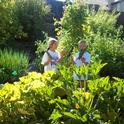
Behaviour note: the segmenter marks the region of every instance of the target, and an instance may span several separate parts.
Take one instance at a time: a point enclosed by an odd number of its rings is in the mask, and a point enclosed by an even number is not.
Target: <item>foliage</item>
[[[2,49],[4,50],[0,50],[0,81],[1,83],[5,83],[7,81],[14,81],[14,79],[15,79],[23,74],[26,69],[28,65],[28,57],[25,53],[21,52],[18,52],[11,49]]]
[[[36,51],[37,52],[35,52],[38,58],[41,58],[43,54],[47,49],[47,43],[49,38],[47,34],[43,34],[45,35],[45,40],[42,41],[40,40],[35,41]]]
[[[29,41],[34,41],[38,39],[40,40],[43,39],[44,35],[43,35],[42,31],[46,30],[45,29],[44,25],[46,24],[46,17],[50,11],[50,9],[48,5],[46,4],[46,0],[16,0],[15,5],[15,11],[17,16],[20,23],[23,27],[23,31],[26,33],[27,33]]]
[[[117,17],[118,19],[118,14],[111,12],[113,13],[102,11],[85,13],[87,12],[84,5],[80,5],[75,3],[75,4],[70,5],[66,6],[63,17],[59,23],[61,25],[59,29],[58,30],[58,37],[60,40],[60,47],[64,47],[68,49],[71,47],[76,47],[79,40],[80,39],[85,39],[88,45],[88,50],[90,51],[91,55],[93,61],[102,60],[103,63],[108,63],[101,71],[101,75],[103,76],[107,75],[112,76],[110,77],[114,76],[123,77],[120,75],[122,75],[124,67],[123,60],[124,62],[124,58],[123,56],[124,52],[124,48],[122,47],[124,43],[122,37],[121,39],[122,33],[122,28],[123,30],[123,26],[117,27],[116,22]]]
[[[52,109],[52,105],[49,104],[49,100],[51,99],[52,87],[48,87],[47,85],[51,83],[53,80],[51,82],[51,78],[53,74],[51,71],[51,73],[47,73],[43,75],[39,74],[41,73],[31,72],[33,73],[29,73],[27,76],[21,77],[19,82],[15,82],[15,84],[10,84],[6,83],[0,90],[0,105],[1,103],[0,110],[1,115],[0,118],[0,122],[6,123],[10,123],[14,124],[18,123],[22,124],[27,124],[28,122],[42,119],[44,119],[40,121],[46,122],[47,124],[49,123],[48,118],[50,114]]]
[[[111,13],[98,10],[100,11],[96,12],[90,12],[88,17],[86,19],[84,24],[82,24],[82,27],[85,33],[85,37],[88,37],[99,32],[101,36],[102,35],[107,34],[108,36],[112,36],[113,38],[118,37],[120,37],[122,32],[122,27],[119,27],[119,29],[116,25],[116,22],[119,15],[120,14],[117,14],[114,12]]]
[[[110,81],[108,77],[100,78],[98,74],[100,69],[104,66],[99,63],[95,63],[90,66],[85,66],[79,69],[72,66],[67,68],[64,66],[59,66],[60,73],[57,77],[52,71],[42,74],[42,75],[38,73],[34,72],[30,73],[26,76],[20,78],[20,81],[13,84],[6,84],[0,88],[0,123],[10,123],[14,124],[18,123],[22,124],[33,123],[40,123],[47,124],[51,123],[56,124],[62,124],[60,123],[68,124],[72,123],[74,124],[78,124],[82,123],[87,124],[93,123],[102,124],[117,124],[115,123],[123,124],[124,120],[123,119],[123,113],[124,109],[123,105],[124,89],[124,80],[116,78],[114,78],[114,81]],[[83,89],[77,88],[77,83],[79,82],[73,80],[72,76],[73,70],[78,71],[85,75],[89,74],[90,76],[87,82],[87,88]]]
[[[83,34],[81,25],[85,20],[86,15],[87,17],[86,10],[86,9],[84,5],[79,5],[76,3],[72,4],[70,4],[66,6],[65,7],[64,14],[60,22],[58,22],[56,21],[55,25],[59,28],[56,28],[57,34],[60,41],[60,45],[61,47],[65,47],[65,45],[68,50],[71,46],[73,46],[77,45],[77,42],[82,38],[84,34]]]
[[[120,38],[116,37],[117,38],[112,38],[111,36],[107,36],[107,34],[102,35],[102,36],[98,33],[91,36],[93,36],[93,40],[92,38],[87,40],[89,43],[90,49],[92,53],[93,57],[97,56],[97,59],[101,59],[104,64],[104,62],[109,63],[101,70],[101,74],[104,75],[108,75],[112,77],[113,76],[121,76],[119,75],[123,72],[124,66],[123,64],[124,60],[124,56],[123,58],[124,51],[123,47],[122,47],[124,43],[123,42]]]
[[[6,1],[7,0],[1,0],[0,3],[0,35],[1,33],[0,38],[0,45],[3,44],[9,39],[22,36],[23,35],[25,34],[22,32],[22,27],[19,23],[16,15],[15,14],[14,9],[15,5],[14,7],[15,3],[14,3],[15,1],[14,0],[10,0]]]
[[[96,123],[100,124],[103,123],[110,123],[114,124],[119,123],[123,123],[122,114],[123,108],[120,109],[122,109],[121,111],[119,110],[120,106],[120,102],[122,106],[124,100],[120,99],[123,97],[123,85],[124,81],[119,79],[114,79],[116,80],[115,82],[111,82],[109,79],[109,77],[100,78],[97,74],[99,73],[99,70],[105,65],[93,64],[90,68],[88,67],[84,67],[81,69],[80,67],[80,70],[84,76],[88,73],[90,74],[90,79],[86,82],[88,83],[88,87],[87,91],[84,89],[76,89],[74,84],[76,83],[71,84],[72,82],[68,72],[70,72],[70,70],[67,71],[66,69],[62,71],[62,75],[68,79],[67,81],[62,81],[66,83],[64,86],[68,88],[66,89],[67,93],[67,99],[63,99],[59,98],[54,100],[55,104],[56,102],[56,107],[53,112],[49,119],[51,119],[53,124],[58,124],[62,123],[67,124],[73,123],[74,124],[80,124],[85,123],[83,124]],[[118,92],[122,95],[121,97],[118,97]],[[120,83],[120,86],[116,87],[114,86],[118,84]],[[79,72],[79,69],[73,69],[77,71],[78,70]],[[121,89],[121,94],[119,90],[116,89]],[[71,82],[69,85],[69,81]]]
[[[109,64],[107,65],[101,70],[101,74],[104,75],[108,75],[112,77],[113,76],[120,76],[123,71],[124,68],[123,64],[124,58],[123,56],[124,52],[123,44],[124,44],[123,39],[121,39],[122,31],[122,27],[116,27],[116,20],[118,16],[114,13],[102,12],[101,11],[94,14],[91,14],[88,18],[87,16],[86,22],[83,26],[82,24],[83,31],[84,29],[86,33],[87,32],[85,35],[85,39],[86,38],[89,45],[90,50],[93,55],[94,56],[98,55],[97,58],[102,60],[104,62]]]
[[[40,40],[35,41],[36,51],[35,50],[36,56],[36,57],[34,61],[34,62],[40,70],[42,73],[44,69],[43,70],[44,66],[42,65],[41,64],[42,57],[45,52],[46,51],[48,46],[47,41],[48,43],[48,38],[49,38],[47,34],[44,34],[45,38],[46,39],[42,41]]]

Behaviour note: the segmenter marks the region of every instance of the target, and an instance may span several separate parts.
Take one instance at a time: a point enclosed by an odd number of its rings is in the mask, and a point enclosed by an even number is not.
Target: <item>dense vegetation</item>
[[[18,79],[21,76],[25,73],[26,73],[26,72],[29,62],[28,56],[23,52],[15,51],[11,49],[2,49],[4,50],[0,50],[0,84],[4,83],[8,81],[10,82],[8,83],[11,83]]]
[[[88,12],[85,6],[77,4],[72,4],[74,5],[68,5],[65,9],[65,11],[62,19],[58,22],[56,22],[56,26],[61,25],[60,27],[56,29],[60,43],[60,47],[64,47],[67,49],[71,47],[77,47],[78,40],[82,39],[82,38],[86,40],[89,46],[88,48],[92,56],[93,62],[95,58],[96,59],[101,59],[103,63],[108,63],[102,70],[101,75],[105,76],[108,75],[112,77],[113,76],[117,76],[121,77],[122,72],[123,74],[124,64],[123,65],[124,57],[123,58],[124,51],[124,42],[121,36],[122,36],[122,31],[123,27],[122,26],[118,27],[116,25],[116,20],[118,16],[117,14],[113,13],[105,12],[101,11],[97,12]]]
[[[0,3],[0,45],[5,43],[6,41],[11,39],[12,38],[16,36],[18,36],[18,37],[23,35],[22,31],[22,27],[18,21],[17,17],[14,13],[14,2],[13,4],[12,0],[6,0],[8,1],[4,0],[1,0]]]
[[[114,81],[110,81],[108,77],[99,78],[98,74],[99,70],[104,66],[99,63],[95,63],[90,67],[81,67],[80,70],[85,76],[89,73],[91,79],[87,80],[88,84],[87,86],[85,85],[84,89],[77,88],[77,81],[74,81],[72,76],[73,70],[79,71],[79,69],[72,66],[67,69],[64,65],[60,67],[60,73],[58,76],[51,72],[45,73],[42,75],[39,73],[34,72],[30,73],[26,76],[20,78],[20,81],[13,84],[6,83],[3,87],[0,88],[0,123],[21,124],[37,124],[35,123],[48,124],[50,123],[55,124],[83,124],[81,123],[88,124],[95,124],[93,123],[102,124],[117,124],[115,123],[123,124],[124,122],[123,115],[124,117],[124,108],[123,104],[124,92],[124,80],[119,79],[114,77]]]
[[[123,27],[117,27],[116,24],[117,14],[100,11],[98,12],[89,12],[84,4],[74,3],[65,6],[64,10],[64,15],[60,21],[55,21],[56,30],[57,36],[60,42],[59,45],[59,49],[66,48],[66,51],[73,47],[72,57],[77,50],[77,44],[80,39],[85,39],[88,45],[88,49],[91,54],[92,58],[91,57],[92,64],[78,68],[73,64],[68,63],[69,58],[65,58],[58,66],[59,70],[59,74],[54,74],[54,72],[50,71],[46,73],[28,72],[29,58],[25,52],[15,50],[8,48],[0,49],[0,123],[3,124],[71,124],[124,124],[124,79],[120,79],[124,69],[124,42],[121,36]],[[48,36],[43,32],[49,26],[47,22],[51,18],[50,9],[45,0],[1,0],[0,3],[1,16],[0,23],[0,44],[6,44],[13,41],[12,39],[25,39],[31,41],[36,41],[35,43],[37,48],[36,51],[37,57],[34,62],[42,72],[41,63],[41,59],[43,52],[47,47],[47,40]],[[79,82],[73,79],[73,74],[74,70],[78,74],[80,71],[84,76],[84,88],[79,88],[78,86]],[[43,40],[46,37],[43,43]]]
[[[0,42],[1,44],[6,42],[8,39],[9,41],[12,39],[20,39],[24,40],[25,37],[29,42],[34,41],[38,39],[43,39],[44,37],[43,33],[41,33],[47,29],[44,27],[47,23],[47,21],[46,19],[48,15],[50,12],[50,7],[47,5],[46,0],[11,0],[5,1],[7,0],[1,0],[0,3],[1,17],[0,21],[0,27],[1,31]]]

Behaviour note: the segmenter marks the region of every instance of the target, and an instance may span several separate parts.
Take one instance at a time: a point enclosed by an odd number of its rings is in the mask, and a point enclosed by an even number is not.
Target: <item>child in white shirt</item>
[[[42,58],[42,60],[41,64],[45,65],[44,66],[44,72],[51,70],[55,70],[53,71],[57,72],[57,64],[60,60],[62,58],[62,54],[60,57],[59,55],[56,51],[58,45],[58,41],[56,39],[52,38],[50,38],[48,42],[48,49],[44,54]]]
[[[83,63],[85,65],[86,64],[90,64],[90,53],[87,51],[86,50],[87,46],[85,42],[86,41],[81,40],[80,42],[79,40],[79,50],[75,55],[73,59],[77,67],[83,66]],[[74,71],[73,76],[75,80],[82,80],[83,81],[84,80],[84,76],[82,75],[80,79],[79,78]],[[83,54],[80,56],[80,50],[84,50]]]

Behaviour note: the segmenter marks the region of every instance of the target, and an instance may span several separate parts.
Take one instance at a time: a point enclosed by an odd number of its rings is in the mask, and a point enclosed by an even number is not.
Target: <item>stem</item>
[[[84,81],[84,92],[86,92],[87,88],[87,84],[85,83],[87,83],[85,79]]]

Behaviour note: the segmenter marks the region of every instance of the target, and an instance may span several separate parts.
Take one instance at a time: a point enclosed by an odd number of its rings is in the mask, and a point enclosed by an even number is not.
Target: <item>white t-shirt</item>
[[[75,63],[77,67],[83,66],[84,63],[80,60],[82,59],[78,59],[79,55],[79,52],[75,54],[74,58],[73,58]],[[90,57],[91,59],[90,53],[86,51],[85,53],[84,51],[84,55],[83,53],[82,58],[85,58],[85,63],[86,61],[89,65],[90,63]],[[79,77],[75,74],[77,73],[73,72],[73,76],[75,80],[80,80],[84,80],[84,76],[82,74],[81,79],[79,79]]]
[[[51,70],[55,70],[53,71],[57,72],[57,66],[56,65],[59,59],[59,54],[55,51],[48,50],[49,55],[50,54],[52,58],[52,62],[47,65],[44,66],[44,72]],[[45,52],[42,58],[42,60],[41,64],[43,64],[43,65],[48,61],[48,57],[49,57],[47,53],[47,52]]]

